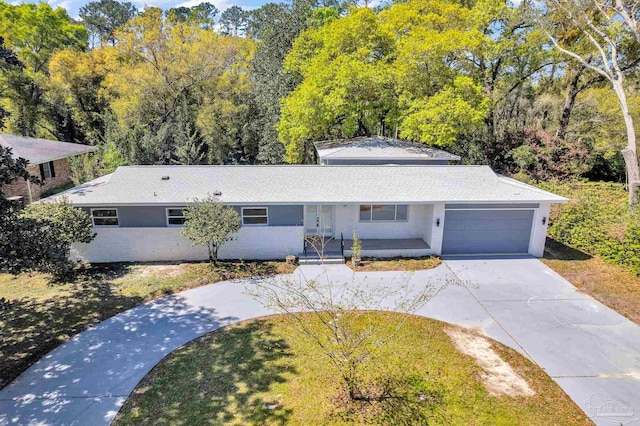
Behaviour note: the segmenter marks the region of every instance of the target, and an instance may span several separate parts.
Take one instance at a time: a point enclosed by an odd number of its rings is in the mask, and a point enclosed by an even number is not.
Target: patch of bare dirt
[[[474,358],[477,364],[483,369],[482,380],[485,387],[491,396],[503,396],[503,395],[515,397],[524,396],[533,396],[535,393],[524,379],[506,362],[496,353],[492,347],[491,343],[486,337],[474,332],[457,328],[446,328],[445,331],[452,340],[456,348],[461,352]]]
[[[137,265],[134,272],[137,278],[160,277],[165,278],[180,275],[184,270],[186,266],[185,264],[172,264],[168,265],[160,264],[156,265],[152,264],[149,265]]]

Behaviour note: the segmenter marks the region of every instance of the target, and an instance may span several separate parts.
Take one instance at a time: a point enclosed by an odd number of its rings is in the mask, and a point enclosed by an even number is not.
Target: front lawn
[[[281,262],[220,262],[215,269],[204,263],[174,264],[108,264],[77,268],[74,279],[60,283],[53,283],[50,276],[45,274],[24,274],[18,275],[0,274],[0,388],[5,386],[23,371],[48,352],[74,335],[107,318],[151,299],[182,290],[228,279],[292,272],[294,266]]]
[[[353,270],[359,272],[384,271],[414,271],[430,269],[434,268],[440,265],[442,262],[440,258],[433,256],[428,257],[414,258],[400,258],[388,259],[366,258],[362,259],[361,264],[357,267],[352,265],[351,259],[347,259],[347,265]]]
[[[299,329],[295,320],[287,315],[249,321],[208,334],[175,351],[153,369],[139,384],[114,421],[115,425],[161,424],[350,424],[557,425],[588,425],[592,423],[561,389],[538,367],[511,349],[474,332],[426,318],[411,317],[394,341],[375,354],[374,367],[366,370],[371,379],[389,384],[393,391],[384,401],[350,403],[330,362]],[[389,334],[397,324],[392,313],[369,313],[357,316],[357,325],[383,327]]]

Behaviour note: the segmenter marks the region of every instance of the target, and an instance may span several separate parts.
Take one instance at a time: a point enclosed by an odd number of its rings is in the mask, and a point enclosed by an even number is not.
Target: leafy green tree
[[[320,138],[361,136],[379,133],[397,117],[397,103],[391,69],[393,56],[395,52],[395,41],[392,34],[381,26],[375,13],[369,9],[355,9],[349,15],[331,22],[319,28],[310,28],[300,35],[285,61],[285,70],[300,78],[301,83],[283,100],[281,117],[278,126],[279,138],[285,143],[288,162],[303,162],[311,150],[309,142]]]
[[[88,243],[92,241],[95,236],[92,230],[92,225],[90,216],[82,210],[74,207],[65,197],[55,201],[34,203],[29,205],[21,214],[21,218],[29,218],[47,226],[51,226],[63,240],[70,244],[76,242]]]
[[[284,145],[279,141],[276,126],[280,118],[280,99],[288,95],[295,87],[297,83],[295,78],[284,71],[284,59],[291,49],[294,41],[302,31],[310,26],[320,26],[326,21],[314,16],[318,2],[312,0],[295,0],[290,3],[269,3],[250,12],[247,34],[257,40],[256,51],[249,65],[249,77],[252,83],[251,98],[256,111],[250,122],[256,128],[255,133],[259,136],[257,160],[261,163],[276,164],[284,162],[285,152]],[[337,16],[339,12],[336,8],[325,7],[326,11],[318,14]]]
[[[222,12],[220,22],[222,34],[236,36],[244,35],[247,27],[248,13],[238,6],[234,5]]]
[[[103,85],[110,98],[109,107],[117,119],[117,125],[120,135],[111,139],[126,154],[128,162],[140,164],[167,164],[202,161],[215,163],[254,162],[257,152],[256,136],[250,130],[251,117],[248,94],[249,88],[246,69],[253,53],[253,40],[224,36],[193,22],[168,22],[159,8],[150,8],[133,19],[118,32],[118,43],[107,56],[112,55],[109,71]]]
[[[115,35],[115,31],[119,28],[123,26],[139,12],[133,3],[113,0],[99,0],[90,2],[83,6],[79,10],[79,15],[85,25],[93,37],[97,38],[100,44],[111,43],[113,46],[116,42]]]
[[[190,7],[182,6],[170,9],[165,12],[168,21],[173,24],[180,23],[186,23],[199,26],[205,29],[212,29],[215,24],[215,18],[219,11],[213,4],[206,2]]]
[[[88,32],[82,25],[75,23],[62,8],[53,9],[46,3],[34,4],[26,3],[15,6],[0,1],[0,36],[4,38],[7,47],[14,51],[20,61],[24,64],[24,68],[0,73],[0,91],[5,99],[8,111],[12,114],[8,122],[9,131],[29,136],[34,136],[44,133],[65,136],[59,133],[71,134],[73,123],[64,121],[70,118],[62,112],[64,108],[55,103],[55,99],[48,96],[48,65],[53,54],[58,50],[67,48],[78,50],[86,48]]]
[[[22,68],[22,64],[17,57],[15,53],[4,45],[4,39],[0,36],[0,73]],[[0,129],[5,128],[5,119],[8,117],[9,113],[1,104],[0,107]],[[0,86],[0,99],[2,96],[2,89]]]
[[[203,139],[197,126],[186,99],[179,107],[177,112],[174,136],[175,142],[175,163],[186,165],[201,164],[206,155],[206,147]]]
[[[184,210],[185,222],[182,231],[182,235],[193,241],[193,245],[203,245],[207,247],[210,262],[217,263],[219,250],[225,243],[234,239],[241,226],[240,218],[236,211],[231,207],[224,205],[214,197],[209,197],[202,200],[196,200]]]
[[[1,187],[20,179],[28,180],[36,185],[41,183],[38,178],[30,175],[27,169],[28,162],[22,158],[14,159],[11,150],[0,146],[0,270],[15,273],[27,271],[37,271],[50,272],[59,278],[68,273],[72,266],[69,257],[71,244],[75,242],[89,243],[94,237],[91,231],[91,221],[87,214],[75,208],[66,200],[50,203],[43,202],[32,204],[20,213],[20,207],[6,199]]]
[[[636,56],[640,48],[640,32],[638,25],[640,10],[634,2],[589,0],[545,0],[540,13],[545,15],[545,19],[540,19],[539,23],[556,49],[596,73],[609,82],[617,98],[624,121],[627,135],[627,145],[621,150],[625,162],[629,191],[629,205],[634,206],[640,204],[640,167],[638,162],[636,129],[629,105],[629,84],[627,80],[628,74],[624,65],[628,58]],[[568,30],[580,33],[589,42],[591,53],[585,54],[564,43],[563,36]]]

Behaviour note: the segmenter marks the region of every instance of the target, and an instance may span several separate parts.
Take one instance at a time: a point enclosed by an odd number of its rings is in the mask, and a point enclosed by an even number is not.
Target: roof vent
[[[171,178],[167,175],[163,175],[162,177],[161,175],[161,180],[168,180]]]
[[[216,196],[221,196],[222,194],[222,192],[220,191],[214,191],[213,195]]]

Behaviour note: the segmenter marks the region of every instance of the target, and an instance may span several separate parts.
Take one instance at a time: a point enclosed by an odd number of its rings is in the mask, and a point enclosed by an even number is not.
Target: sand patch
[[[150,277],[159,278],[164,278],[171,277],[179,275],[184,271],[186,266],[185,264],[159,265],[152,265],[136,265],[134,273],[137,278],[146,278]]]
[[[473,332],[455,328],[445,328],[445,331],[452,340],[456,348],[463,353],[474,358],[479,366],[483,369],[482,380],[485,387],[491,396],[503,396],[503,395],[515,397],[524,396],[533,396],[535,393],[524,379],[514,371],[512,367],[499,356],[493,349],[489,340],[485,337]]]

